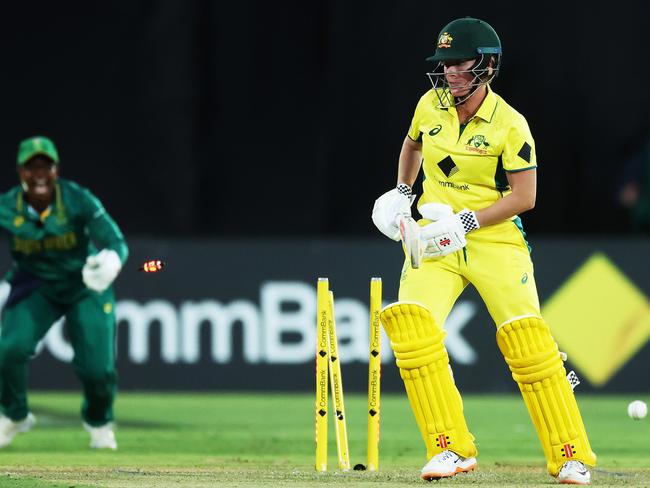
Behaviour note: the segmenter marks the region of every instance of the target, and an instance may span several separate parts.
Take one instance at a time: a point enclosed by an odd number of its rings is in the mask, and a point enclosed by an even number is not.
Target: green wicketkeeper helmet
[[[55,164],[59,164],[59,156],[54,142],[49,138],[42,136],[35,136],[23,140],[19,145],[17,162],[20,167],[36,155],[43,155],[52,160]]]
[[[474,59],[482,55],[493,55],[500,58],[501,52],[501,43],[496,31],[487,23],[476,18],[466,17],[451,22],[442,29],[438,37],[437,45],[434,56],[425,58],[429,61],[462,60]]]

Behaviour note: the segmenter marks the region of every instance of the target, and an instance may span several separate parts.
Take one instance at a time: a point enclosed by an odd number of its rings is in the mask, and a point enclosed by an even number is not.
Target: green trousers
[[[17,303],[5,308],[2,314],[0,341],[0,405],[5,415],[15,421],[25,418],[29,411],[27,396],[27,363],[34,354],[36,346],[54,322],[63,316],[74,353],[73,367],[83,386],[84,396],[81,412],[84,421],[93,426],[101,426],[113,420],[113,402],[116,390],[115,351],[115,323],[113,290],[109,288],[101,294],[88,290],[79,293],[71,303],[57,302],[44,293],[42,289],[37,289]]]

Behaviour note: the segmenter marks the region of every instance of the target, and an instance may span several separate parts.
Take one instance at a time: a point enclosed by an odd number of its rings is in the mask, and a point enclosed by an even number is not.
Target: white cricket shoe
[[[108,449],[117,450],[117,445],[112,422],[99,427],[94,427],[84,422],[84,429],[90,433],[90,448],[97,449]]]
[[[0,416],[0,448],[4,448],[10,444],[15,436],[19,433],[23,433],[28,431],[36,424],[36,419],[32,413],[29,413],[22,421],[14,421],[4,415]]]
[[[425,480],[431,480],[454,476],[459,473],[471,471],[475,469],[477,465],[476,457],[465,458],[449,450],[445,450],[430,459],[430,461],[421,469],[421,478]]]
[[[558,483],[565,484],[589,485],[591,476],[587,467],[581,461],[566,461],[563,465],[557,476]]]

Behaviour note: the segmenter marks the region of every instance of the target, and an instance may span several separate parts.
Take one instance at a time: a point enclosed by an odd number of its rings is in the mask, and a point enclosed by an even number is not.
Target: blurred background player
[[[633,154],[624,162],[623,171],[623,176],[619,194],[619,203],[629,211],[633,230],[641,232],[650,232],[650,136],[647,136]]]
[[[411,189],[422,165],[424,173],[423,193],[417,205],[424,218],[421,222],[423,261],[415,270],[407,258],[402,273],[398,303],[385,308],[381,317],[392,345],[409,400],[426,446],[429,460],[420,473],[424,479],[436,479],[475,469],[477,450],[464,418],[461,398],[452,378],[442,327],[455,301],[470,282],[476,287],[497,326],[496,340],[520,389],[544,450],[549,473],[562,483],[589,484],[591,475],[585,465],[595,465],[596,458],[590,447],[571,386],[567,380],[560,353],[541,314],[529,250],[518,214],[533,208],[536,197],[536,160],[534,143],[526,120],[488,86],[500,71],[501,43],[495,31],[484,21],[467,17],[450,22],[439,34],[435,55],[427,59],[438,63],[429,76],[434,86],[419,101],[399,158],[397,187],[378,198],[373,209],[373,221],[384,234],[397,241],[401,235],[397,223],[403,215],[410,215]]]
[[[59,157],[54,143],[48,138],[38,136],[21,141],[18,153],[18,172],[20,184],[0,196],[0,225],[9,237],[13,265],[6,278],[10,288],[2,313],[2,328],[0,338],[0,404],[3,415],[0,419],[0,448],[9,445],[16,434],[30,429],[36,423],[27,402],[27,361],[33,356],[37,344],[56,320],[65,315],[67,329],[74,352],[73,366],[83,386],[84,397],[81,413],[85,427],[91,438],[90,447],[116,449],[117,445],[113,430],[113,401],[116,389],[116,375],[114,363],[115,316],[112,284],[128,255],[128,249],[121,231],[96,197],[76,183],[59,178]]]

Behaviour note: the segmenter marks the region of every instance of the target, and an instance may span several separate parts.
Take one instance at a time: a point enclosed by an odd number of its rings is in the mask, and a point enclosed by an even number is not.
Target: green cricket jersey
[[[9,277],[10,282],[12,274],[23,272],[52,285],[56,282],[66,282],[70,286],[57,287],[61,292],[70,287],[78,289],[81,284],[81,271],[88,255],[96,253],[98,248],[102,249],[107,248],[116,251],[123,264],[128,255],[128,249],[122,233],[101,203],[90,191],[73,182],[59,178],[56,183],[55,198],[49,209],[40,216],[27,204],[20,186],[15,187],[0,196],[0,227],[8,234],[14,265]]]

